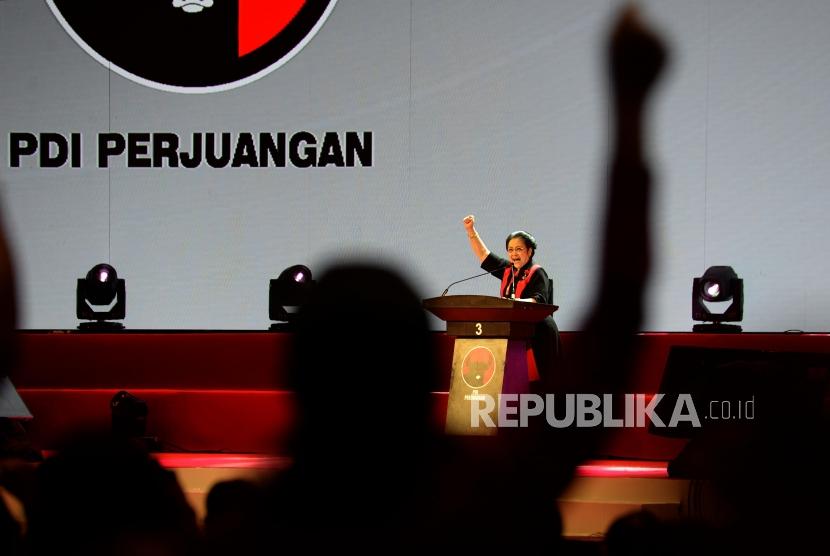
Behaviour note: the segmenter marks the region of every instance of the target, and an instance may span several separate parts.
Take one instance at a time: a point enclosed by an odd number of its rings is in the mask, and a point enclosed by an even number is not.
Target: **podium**
[[[445,431],[450,434],[465,435],[496,435],[500,412],[515,413],[515,408],[507,408],[500,401],[503,394],[523,394],[529,392],[527,353],[527,342],[533,336],[536,324],[557,310],[558,306],[510,300],[498,297],[474,295],[453,295],[423,300],[423,307],[446,322],[448,335],[454,337],[452,368]]]

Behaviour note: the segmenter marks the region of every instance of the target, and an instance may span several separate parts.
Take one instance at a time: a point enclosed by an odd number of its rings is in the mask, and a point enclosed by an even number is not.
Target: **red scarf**
[[[530,269],[523,272],[523,277],[517,282],[515,290],[515,296],[517,299],[521,298],[523,292],[535,271],[541,266],[539,265],[533,265]],[[526,357],[527,357],[529,381],[533,382],[540,379],[538,368],[531,348],[528,346]],[[502,295],[506,295],[507,291],[507,286],[511,283],[513,267],[509,267],[505,269],[501,285],[501,289]]]
[[[519,299],[535,271],[541,266],[539,265],[533,265],[529,270],[525,270],[521,279],[516,283],[515,294],[515,298]],[[505,268],[501,285],[501,291],[503,296],[507,297],[507,286],[509,285],[512,278],[513,270],[513,266]]]

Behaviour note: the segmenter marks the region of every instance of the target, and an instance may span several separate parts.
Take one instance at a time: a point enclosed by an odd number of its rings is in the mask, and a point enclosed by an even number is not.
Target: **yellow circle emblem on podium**
[[[496,362],[495,357],[490,349],[482,346],[477,346],[470,350],[465,356],[462,363],[462,378],[465,384],[473,389],[483,388],[491,381],[495,373],[495,366]]]

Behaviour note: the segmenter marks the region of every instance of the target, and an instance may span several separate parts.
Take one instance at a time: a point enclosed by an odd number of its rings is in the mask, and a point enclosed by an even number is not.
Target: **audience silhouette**
[[[15,284],[11,252],[5,236],[2,214],[0,214],[0,378],[6,378],[13,364],[16,351],[14,337],[16,322],[16,307]],[[31,447],[26,443],[21,426],[11,419],[0,417],[0,486],[16,486],[7,484],[9,472],[7,460],[29,451]],[[21,537],[21,529],[7,508],[4,499],[0,496],[0,554],[17,554],[20,547]]]
[[[0,377],[6,377],[13,362],[15,351],[14,333],[16,325],[17,308],[15,290],[15,278],[13,268],[12,254],[5,238],[4,227],[1,213],[0,216]]]
[[[105,434],[86,432],[71,440],[55,455],[45,460],[37,469],[35,491],[27,509],[27,554],[42,555],[62,553],[94,555],[116,554],[137,555],[185,555],[199,553],[199,532],[194,511],[186,500],[173,472],[165,469],[138,442]]]
[[[400,552],[411,538],[428,484],[431,430],[431,391],[436,386],[434,344],[419,297],[396,272],[376,266],[361,263],[337,266],[322,274],[310,299],[300,312],[290,366],[291,381],[298,401],[298,424],[293,445],[294,466],[276,479],[257,515],[266,517],[259,525],[259,537],[265,547],[277,542],[283,551],[312,551],[350,548],[364,552]]]

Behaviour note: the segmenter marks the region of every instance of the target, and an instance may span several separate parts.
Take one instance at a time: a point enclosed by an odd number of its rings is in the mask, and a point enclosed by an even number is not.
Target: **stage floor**
[[[668,478],[666,462],[655,462],[608,460],[590,460],[578,467],[571,485],[555,502],[559,507],[563,522],[563,536],[574,539],[601,538],[609,525],[621,515],[647,509],[663,517],[680,517],[688,487],[688,481]],[[175,472],[179,481],[199,519],[204,519],[206,497],[212,487],[218,482],[237,479],[259,481],[290,466],[292,460],[286,457],[251,455],[177,454],[157,454],[160,463]]]
[[[665,462],[652,462],[609,460],[592,460],[578,466],[572,483],[560,497],[550,503],[557,503],[562,517],[563,537],[576,540],[597,540],[602,538],[609,525],[620,516],[646,508],[664,518],[680,517],[688,488],[688,481],[668,478]],[[240,454],[189,454],[165,453],[154,455],[162,465],[174,472],[199,521],[205,518],[207,496],[213,486],[219,482],[240,479],[259,482],[291,466],[291,458],[279,456]],[[0,497],[5,500],[14,518],[25,526],[25,512],[19,500],[0,486]]]

